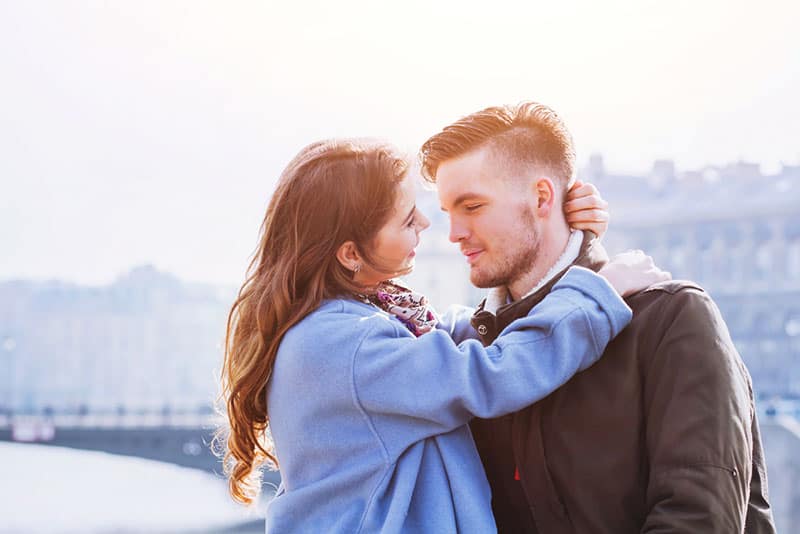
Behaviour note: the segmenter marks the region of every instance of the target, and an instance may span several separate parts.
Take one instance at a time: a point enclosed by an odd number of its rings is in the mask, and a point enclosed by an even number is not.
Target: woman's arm
[[[574,267],[555,286],[552,292],[526,316],[513,322],[491,346],[484,347],[477,341],[469,340],[457,346],[445,331],[436,330],[416,339],[393,321],[376,318],[370,330],[363,338],[354,358],[353,379],[355,398],[389,452],[398,454],[411,443],[461,426],[475,416],[492,417],[518,410],[546,396],[598,359],[608,343],[631,319],[630,309],[605,279],[586,269]]]

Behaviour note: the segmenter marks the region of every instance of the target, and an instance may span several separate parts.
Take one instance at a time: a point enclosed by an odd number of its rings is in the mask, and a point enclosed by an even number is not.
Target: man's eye
[[[409,222],[408,222],[406,226],[408,227],[412,227],[415,225],[416,221],[416,217],[412,217]]]
[[[483,205],[481,204],[474,204],[472,205],[466,205],[465,207],[466,211],[470,212],[474,212],[475,211]]]

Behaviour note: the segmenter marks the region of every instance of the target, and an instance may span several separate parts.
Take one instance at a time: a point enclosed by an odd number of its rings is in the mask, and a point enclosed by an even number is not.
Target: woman
[[[249,504],[260,491],[260,468],[265,462],[281,466],[282,486],[267,511],[267,531],[330,532],[483,532],[494,529],[488,485],[466,423],[474,416],[492,417],[513,411],[544,397],[599,357],[609,340],[628,323],[630,311],[608,282],[621,294],[665,278],[641,255],[630,265],[612,262],[602,276],[573,267],[528,316],[513,323],[493,345],[485,348],[469,338],[468,316],[463,310],[439,320],[423,301],[391,279],[411,271],[419,234],[430,223],[414,206],[414,184],[405,158],[390,145],[371,141],[327,141],[307,146],[285,169],[265,215],[259,249],[229,317],[222,385],[230,427],[227,443],[226,466],[233,498]]]

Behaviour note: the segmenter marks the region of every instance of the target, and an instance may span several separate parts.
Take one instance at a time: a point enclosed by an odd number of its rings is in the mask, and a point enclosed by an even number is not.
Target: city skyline
[[[236,289],[244,279],[245,268],[249,263],[251,249],[238,264],[239,276],[228,276],[231,272],[227,272],[225,277],[198,278],[174,268],[155,257],[144,257],[126,264],[119,263],[119,270],[112,272],[107,272],[101,277],[89,277],[61,272],[55,270],[49,273],[17,273],[6,271],[0,263],[0,282],[18,281],[51,282],[84,287],[105,287],[113,284],[141,268],[151,268],[168,275],[176,277],[185,283],[200,285],[211,285],[232,289]],[[721,171],[731,170],[735,173],[748,173],[757,172],[764,177],[778,177],[787,172],[787,179],[796,180],[800,175],[800,165],[786,165],[776,173],[765,173],[762,165],[756,162],[733,161],[718,165],[709,164],[693,169],[680,169],[673,166],[674,161],[667,159],[654,160],[649,171],[639,174],[615,173],[613,169],[605,168],[604,154],[589,154],[584,162],[579,162],[578,174],[581,179],[593,181],[592,165],[600,164],[613,179],[621,177],[640,181],[643,187],[651,187],[648,181],[661,170],[656,167],[670,167],[679,183],[699,177],[705,179],[710,175],[718,177]],[[421,246],[425,247],[428,239],[437,239],[434,233],[439,234],[448,222],[431,200],[435,196],[419,176],[422,186],[421,195],[430,196],[422,202],[426,213],[433,221],[433,230],[423,235]],[[653,213],[646,209],[636,208],[630,203],[616,204],[610,206],[615,221],[610,228],[622,223],[627,225],[631,223],[631,217],[641,213]],[[460,257],[456,246],[448,243],[442,248],[446,251],[451,245],[453,257]],[[258,222],[252,234],[252,248],[257,242]],[[267,196],[261,211],[256,214],[261,217],[269,197]],[[620,208],[626,211],[614,213],[615,208]],[[764,195],[768,197],[772,194],[767,191]]]

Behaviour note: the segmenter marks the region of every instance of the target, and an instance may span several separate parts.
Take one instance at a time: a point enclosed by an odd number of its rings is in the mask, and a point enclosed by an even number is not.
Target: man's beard
[[[477,288],[490,288],[509,285],[531,271],[535,265],[535,260],[539,252],[540,246],[539,234],[536,229],[535,220],[532,210],[528,205],[521,210],[518,226],[510,231],[519,230],[516,240],[511,240],[498,251],[505,255],[498,259],[495,264],[489,265],[481,271],[474,269],[470,271],[470,281]]]

